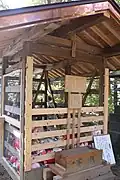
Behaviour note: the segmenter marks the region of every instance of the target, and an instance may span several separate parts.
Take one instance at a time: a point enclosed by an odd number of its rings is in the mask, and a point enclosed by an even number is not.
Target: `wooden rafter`
[[[90,18],[89,16],[77,18],[70,21],[70,23],[62,26],[50,34],[60,37],[67,37],[65,36],[69,34],[73,34],[79,32],[80,32],[92,26],[105,20],[106,20],[107,17],[108,19],[108,14],[106,17],[106,14],[100,13],[102,14],[93,15],[92,14]]]
[[[36,37],[40,37],[39,38],[43,37],[59,27],[60,27],[60,24],[58,23],[51,23],[53,24],[45,25],[35,26],[35,27],[28,29],[25,30],[23,34],[19,36],[15,39],[14,40],[12,44],[3,51],[3,56],[11,56],[13,55],[22,49],[23,47],[24,42],[30,40],[28,41],[36,39]]]
[[[116,46],[106,48],[103,50],[104,56],[108,58],[109,57],[115,56],[119,56],[120,54],[120,44],[119,44],[115,45]]]

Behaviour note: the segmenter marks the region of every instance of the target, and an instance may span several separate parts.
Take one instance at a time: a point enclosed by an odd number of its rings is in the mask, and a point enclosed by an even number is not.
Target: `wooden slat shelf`
[[[41,108],[37,108],[39,109],[32,109],[32,115],[40,115],[55,114],[67,114],[68,109],[66,108],[43,108],[45,109]],[[103,112],[103,107],[82,107],[82,111],[80,112],[84,113],[88,112],[87,113],[93,112],[91,113],[96,112]]]
[[[5,111],[18,115],[20,115],[20,108],[8,105],[5,105]]]
[[[67,129],[63,130],[59,130],[51,131],[36,133],[32,133],[32,139],[40,139],[50,137],[60,136],[68,134],[67,133]],[[81,131],[80,129],[81,133],[93,132],[95,131],[102,130],[103,129],[103,125],[96,125],[98,126],[94,125],[96,126],[82,127],[81,126]],[[74,128],[75,133],[77,133],[77,129],[79,128]],[[70,129],[70,134],[72,134],[72,129]]]
[[[53,148],[58,147],[62,146],[61,147],[66,145],[66,140],[62,141],[61,139],[58,143],[58,141],[53,143],[49,143],[36,145],[32,146],[32,151],[35,151],[39,149],[39,150],[42,149],[40,150],[44,149],[48,149],[49,147],[53,147]],[[49,153],[45,155],[36,156],[32,156],[32,163],[34,163],[50,159],[53,159],[54,157],[54,153],[52,152],[53,153]],[[84,142],[89,141],[87,142],[92,141],[93,137],[92,139],[92,136],[87,136],[85,137],[81,137],[80,143],[81,141],[81,143]],[[72,139],[70,139],[70,144],[72,144]],[[74,140],[77,141],[77,139]]]
[[[16,137],[20,139],[20,131],[14,127],[10,125],[8,124],[9,123],[5,124],[5,130],[6,130],[11,133]]]
[[[49,126],[56,125],[63,125],[67,124],[67,119],[58,119],[54,120],[44,120],[32,121],[32,128],[37,127]],[[89,116],[87,117],[81,117],[81,123],[86,122],[94,122],[95,121],[96,122],[103,121],[103,118],[105,117],[101,116]],[[72,123],[72,119],[70,119],[70,123]],[[77,118],[76,120],[76,125],[77,123]]]
[[[20,90],[21,86],[19,85],[15,85],[17,86],[9,86],[5,88],[5,92],[10,93],[20,93]]]
[[[10,153],[16,157],[18,157],[19,159],[20,155],[19,157],[19,152],[12,147],[7,141],[3,142],[6,144],[4,144],[6,149],[9,151],[10,151]]]
[[[59,147],[66,146],[66,140],[59,140],[51,143],[39,144],[32,145],[32,153],[34,151],[46,149],[56,148]],[[84,136],[86,137],[81,137],[80,143],[81,142],[92,141],[93,137],[92,139],[92,136]],[[72,144],[72,139],[70,139],[70,144]],[[77,139],[74,140],[77,141]]]
[[[20,180],[20,177],[16,172],[10,165],[4,157],[3,157],[1,161],[2,164],[12,178],[14,180]]]
[[[18,128],[20,128],[20,121],[18,121],[18,120],[5,115],[2,116],[5,118],[5,121],[14,126]]]

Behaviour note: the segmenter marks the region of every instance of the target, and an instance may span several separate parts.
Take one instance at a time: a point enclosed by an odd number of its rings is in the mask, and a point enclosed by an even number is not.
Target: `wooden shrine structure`
[[[0,11],[0,59],[2,66],[1,72],[2,78],[2,109],[0,121],[0,156],[1,162],[7,170],[10,175],[14,180],[18,179],[23,180],[34,179],[38,180],[42,179],[42,167],[33,170],[32,165],[35,163],[48,161],[54,158],[54,148],[68,147],[85,142],[92,142],[94,133],[98,130],[107,135],[108,127],[108,109],[109,87],[109,70],[120,70],[120,8],[114,1],[108,0],[83,0],[81,1],[55,4],[10,10]],[[65,100],[64,107],[57,106],[54,98],[54,94],[50,81],[54,78],[65,78]],[[92,83],[95,77],[99,78],[99,87],[97,92],[99,95],[99,106],[95,107],[91,107],[85,106],[86,99],[91,90]],[[54,104],[53,108],[48,108],[48,89],[51,93],[51,96]],[[10,164],[15,161],[14,158],[9,162],[11,154],[19,161],[20,165],[14,168]],[[88,76],[91,81],[86,89],[85,83]],[[42,102],[36,101],[40,93],[43,98]],[[14,137],[17,137],[17,142],[10,144]],[[47,128],[54,125],[54,130]],[[44,149],[48,153],[42,153]],[[43,89],[39,88],[43,85]]]

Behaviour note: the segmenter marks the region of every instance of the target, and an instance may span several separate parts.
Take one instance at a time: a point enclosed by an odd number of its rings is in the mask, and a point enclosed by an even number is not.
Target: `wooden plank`
[[[20,180],[24,180],[24,151],[25,147],[24,149],[25,144],[24,140],[25,134],[25,117],[24,119],[25,113],[25,77],[26,73],[25,75],[26,71],[26,59],[25,56],[22,60],[22,66],[21,75],[20,79],[21,77],[20,94],[20,177],[21,175]]]
[[[103,121],[104,125],[103,133],[106,134],[108,133],[108,105],[109,91],[109,69],[107,68],[105,68],[105,75],[104,79],[105,77],[104,82],[105,82],[104,87],[104,123]]]
[[[20,121],[18,121],[18,120],[5,115],[2,116],[5,118],[5,121],[14,126],[18,128],[20,128]]]
[[[4,143],[5,148],[9,151],[10,151],[10,153],[19,159],[20,158],[19,153],[19,152],[12,147],[6,140]]]
[[[15,71],[19,71],[17,70],[22,68],[22,62],[18,62],[20,63],[17,63],[13,65],[10,67],[9,67],[5,70],[5,74],[8,74]]]
[[[44,120],[46,121],[42,120],[34,121],[32,123],[32,128],[36,127],[40,127],[41,125],[41,127],[46,126],[59,125],[63,125],[67,124],[67,119],[59,119],[55,120]],[[104,116],[89,116],[87,117],[81,117],[81,123],[86,122],[91,122],[95,121],[96,122],[103,121]],[[72,123],[72,119],[70,117],[70,123]],[[76,125],[77,123],[77,118],[76,120]]]
[[[41,108],[42,109],[38,108],[40,109],[32,109],[32,115],[39,115],[52,114],[65,114],[66,113],[67,115],[67,108],[43,108],[45,109]]]
[[[68,110],[68,115],[66,123],[67,123],[67,131],[66,129],[67,141],[66,139],[67,144],[66,148],[69,149],[70,141],[70,119],[72,123],[71,115],[69,109]],[[68,104],[69,106],[69,102],[68,100]]]
[[[77,92],[81,93],[85,93],[86,91],[86,78],[85,77],[81,77],[77,76],[66,75],[65,78],[65,92],[75,92],[79,93]]]
[[[40,139],[50,137],[60,136],[68,134],[67,133],[67,129],[63,129],[63,130],[48,131],[37,133],[32,133],[32,139]],[[81,127],[81,133],[89,132],[93,132],[98,130],[102,130],[103,129],[103,125],[98,125],[96,126],[91,126],[85,127]],[[69,133],[71,134],[75,133],[74,134],[78,132],[78,128],[75,127],[75,123],[74,126],[74,131],[73,133],[73,129],[69,129]]]
[[[49,159],[53,159],[54,157],[54,153],[52,152],[53,153],[49,153],[45,155],[35,156],[32,157],[32,163],[35,162],[33,163],[43,161]],[[49,146],[48,146],[45,144],[43,144],[43,150],[45,146],[45,149],[49,149],[47,148],[51,147],[49,148],[54,147],[52,148],[56,147],[65,146],[66,144],[66,140],[64,141],[60,140],[58,143],[58,141],[53,143],[49,143]],[[84,137],[81,137],[81,143],[86,142],[92,141],[92,136],[88,136]],[[39,150],[42,149],[42,145],[38,144],[38,145],[35,146],[37,147],[33,147],[32,150],[33,151],[37,151],[35,149]],[[70,144],[72,144],[72,140],[70,138]]]
[[[20,177],[10,165],[6,160],[4,157],[3,157],[1,162],[4,167],[8,173],[12,178],[14,180],[20,180]]]
[[[4,118],[2,117],[0,117],[0,162],[2,157],[3,157],[4,151]]]
[[[74,148],[75,144],[75,116],[76,114],[74,109],[73,108],[73,112],[72,125],[72,148]]]
[[[76,51],[77,47],[76,40],[76,34],[74,34],[71,39],[72,43],[72,57],[76,57]]]
[[[9,86],[5,87],[5,92],[10,93],[19,93],[20,91],[20,87],[21,89],[20,85],[15,85],[17,86]]]
[[[26,68],[26,83],[25,98],[26,98],[25,101],[25,165],[24,163],[25,167],[25,171],[30,171],[31,169],[31,146],[32,132],[32,128],[31,130],[32,126],[32,87],[33,71],[33,59],[31,57],[27,57]]]
[[[5,123],[5,130],[6,130],[11,133],[18,138],[20,138],[20,131],[14,127],[10,125],[7,123]]]
[[[5,105],[5,111],[18,115],[20,115],[20,108],[8,105]]]
[[[81,125],[81,107],[78,111],[78,117],[77,122],[78,126],[77,133],[77,144],[79,147],[80,139],[80,135],[81,127],[80,129]]]
[[[67,114],[67,108],[35,108],[37,109],[32,109],[32,115],[44,115],[47,114],[45,115],[50,114]],[[96,107],[82,107],[82,113],[84,113],[89,112],[87,113],[92,112],[102,112],[103,111],[103,107],[98,107],[100,106]],[[71,112],[72,114],[72,111]]]

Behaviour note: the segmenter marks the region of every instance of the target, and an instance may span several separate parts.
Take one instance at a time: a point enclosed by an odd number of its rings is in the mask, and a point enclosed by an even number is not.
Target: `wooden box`
[[[77,76],[66,75],[65,78],[65,92],[84,93],[86,92],[86,78],[85,77],[81,77]]]
[[[73,172],[82,170],[90,168],[95,166],[103,164],[102,163],[102,150],[90,149],[87,147],[81,147],[79,148],[72,149],[68,150],[65,150],[61,152],[57,152],[55,155],[55,163],[61,166],[61,168],[65,168],[63,169],[69,172]]]

